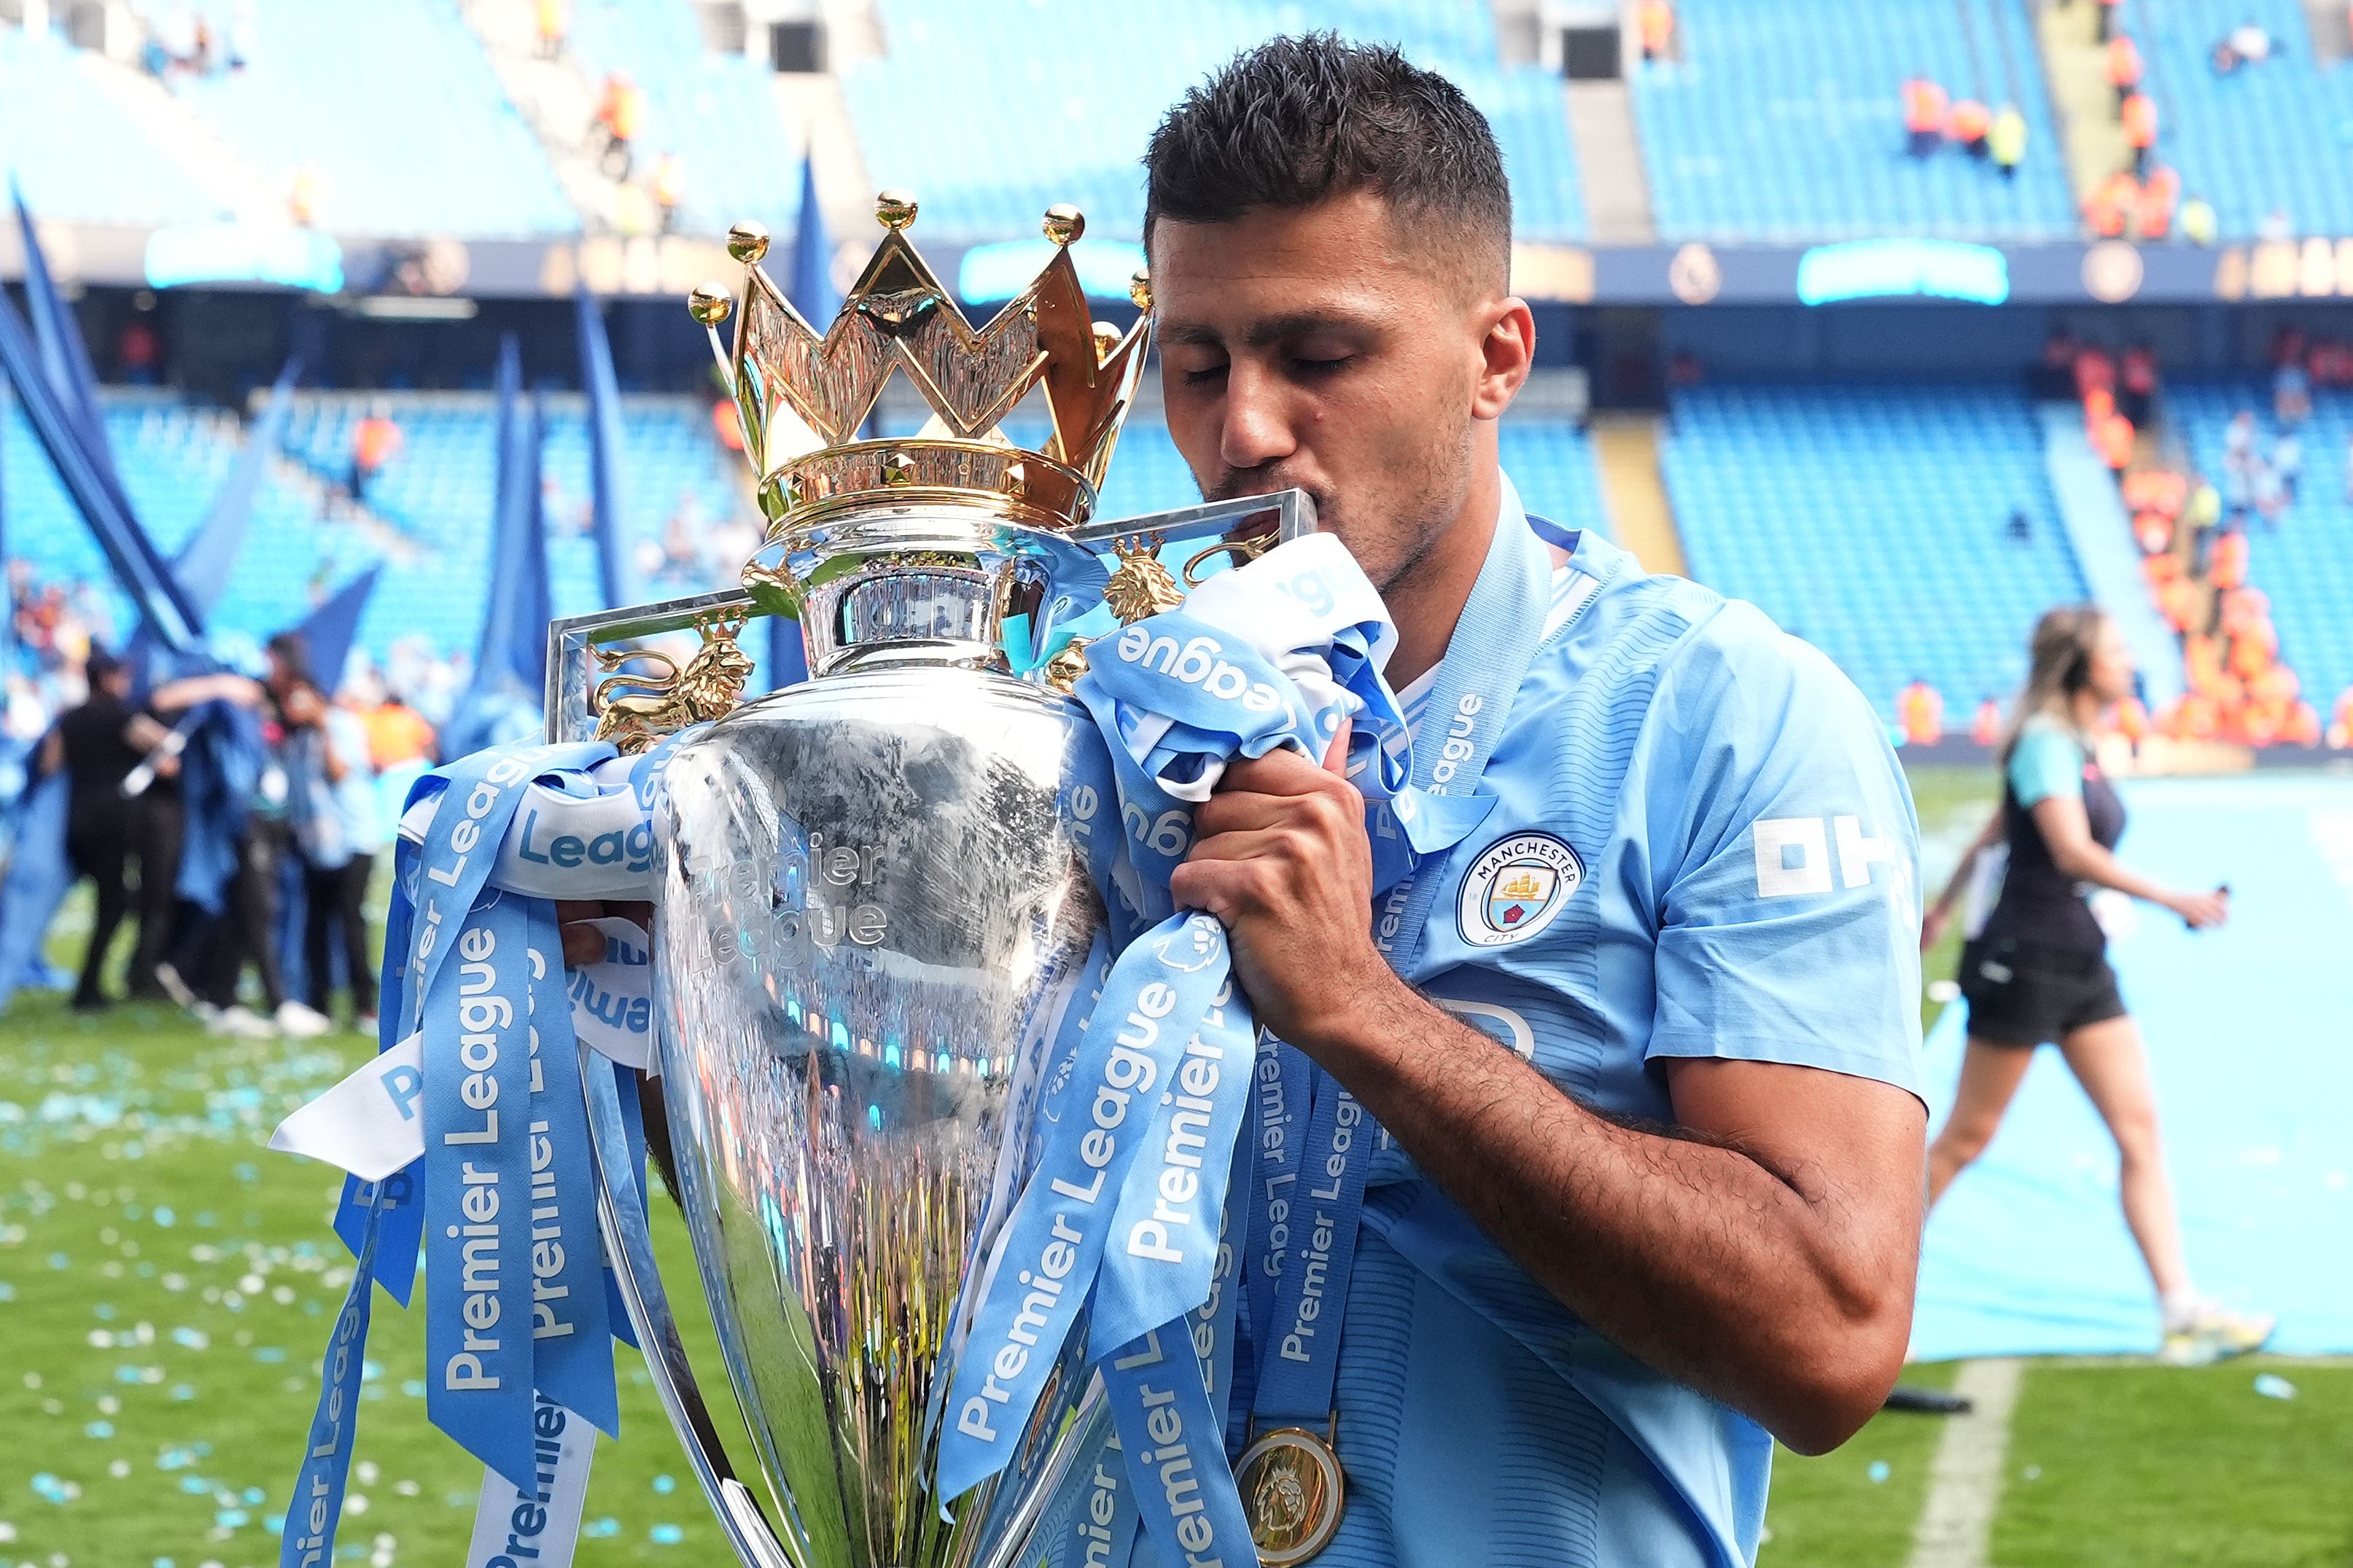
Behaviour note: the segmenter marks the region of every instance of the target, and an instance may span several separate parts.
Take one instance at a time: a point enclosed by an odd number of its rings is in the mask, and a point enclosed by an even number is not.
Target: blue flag
[[[0,368],[15,386],[36,433],[65,488],[104,552],[118,582],[163,645],[175,654],[191,655],[201,650],[205,621],[110,479],[103,458],[92,452],[72,416],[43,373],[35,344],[13,305],[0,295]]]
[[[197,531],[190,536],[173,561],[173,573],[189,597],[207,616],[216,608],[226,592],[242,548],[269,463],[280,448],[291,410],[291,396],[302,366],[300,359],[290,359],[282,369],[265,405]]]
[[[536,727],[543,693],[547,628],[554,609],[548,575],[540,462],[541,418],[536,405],[527,412],[520,405],[520,348],[512,333],[502,338],[498,372],[497,467],[490,588],[473,679],[444,738],[450,755],[461,755]]]
[[[57,292],[22,192],[11,182],[25,257],[26,301],[44,374],[86,447],[105,486],[127,513],[132,510],[115,467],[104,428],[94,371],[76,318]]]
[[[584,287],[575,294],[581,374],[587,402],[594,537],[597,551],[602,606],[609,608],[628,603],[627,564],[621,536],[619,476],[623,437],[618,390],[601,310]]]
[[[372,565],[320,605],[295,628],[304,640],[313,675],[329,697],[341,688],[344,668],[356,639],[357,629],[379,574],[381,565]]]

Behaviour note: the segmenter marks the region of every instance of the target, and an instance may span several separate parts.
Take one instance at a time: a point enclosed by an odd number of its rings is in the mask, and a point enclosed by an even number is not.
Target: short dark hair
[[[95,688],[124,668],[122,660],[105,649],[93,644],[89,651],[85,665],[85,678],[88,684]]]
[[[1237,56],[1169,110],[1146,148],[1146,243],[1157,219],[1216,223],[1260,207],[1294,208],[1364,189],[1377,193],[1411,223],[1440,223],[1465,250],[1491,244],[1497,282],[1508,279],[1512,197],[1490,122],[1451,79],[1412,65],[1394,47],[1345,41],[1331,31],[1273,38]]]

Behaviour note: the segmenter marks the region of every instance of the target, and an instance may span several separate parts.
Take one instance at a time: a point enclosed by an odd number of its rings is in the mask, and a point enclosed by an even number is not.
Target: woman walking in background
[[[1930,1205],[1991,1140],[2039,1044],[2054,1043],[2118,1144],[2124,1214],[2158,1292],[2163,1318],[2162,1360],[2192,1365],[2257,1349],[2271,1333],[2271,1318],[2234,1313],[2199,1295],[2191,1285],[2163,1159],[2146,1053],[2105,955],[2105,934],[2089,899],[2105,889],[2173,910],[2194,931],[2220,926],[2228,917],[2228,893],[2173,890],[2126,867],[2113,853],[2126,825],[2124,804],[2094,760],[2089,732],[2101,711],[2133,694],[2134,662],[2119,629],[2094,605],[2050,610],[2032,634],[2029,676],[1999,753],[2003,774],[2003,802],[1924,921],[1923,945],[1936,942],[1985,855],[2007,852],[2000,895],[1983,926],[1964,946],[1958,980],[1968,1006],[1968,1037],[1956,1104],[1928,1152]]]

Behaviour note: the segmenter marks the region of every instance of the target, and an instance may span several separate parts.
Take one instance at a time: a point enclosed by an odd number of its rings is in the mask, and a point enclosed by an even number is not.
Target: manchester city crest
[[[1581,883],[1585,869],[1573,847],[1551,834],[1533,832],[1515,835],[1495,843],[1479,856],[1462,882],[1458,902],[1458,927],[1463,942],[1474,947],[1502,946],[1532,938],[1557,916]]]

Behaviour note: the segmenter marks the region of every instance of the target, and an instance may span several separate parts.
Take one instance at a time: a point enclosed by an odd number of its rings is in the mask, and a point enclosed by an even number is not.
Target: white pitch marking
[[[2022,1363],[2018,1358],[1989,1358],[1965,1363],[1955,1380],[1954,1392],[1974,1402],[1970,1414],[1948,1417],[1931,1469],[1928,1495],[1915,1530],[1909,1568],[1987,1568],[1991,1526],[1999,1510],[2012,1414],[2021,1381]]]

